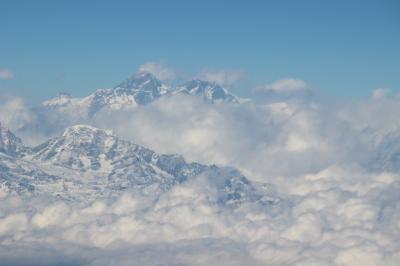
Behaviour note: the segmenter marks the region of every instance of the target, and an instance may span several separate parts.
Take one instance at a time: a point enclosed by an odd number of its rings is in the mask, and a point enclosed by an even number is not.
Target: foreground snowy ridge
[[[223,168],[215,166],[208,166],[196,163],[186,163],[182,156],[176,155],[160,155],[143,147],[127,141],[120,140],[109,132],[85,125],[75,125],[64,130],[62,134],[34,148],[24,147],[20,139],[14,136],[9,130],[2,128],[3,135],[1,139],[3,154],[0,160],[2,171],[0,175],[1,186],[5,189],[21,193],[28,192],[38,195],[43,193],[67,199],[94,200],[103,197],[117,196],[123,192],[129,191],[156,197],[164,191],[170,190],[174,186],[200,177],[205,178],[213,185],[217,193],[216,203],[224,205],[233,205],[248,202],[270,203],[275,201],[269,199],[263,202],[263,195],[239,172],[232,168]]]

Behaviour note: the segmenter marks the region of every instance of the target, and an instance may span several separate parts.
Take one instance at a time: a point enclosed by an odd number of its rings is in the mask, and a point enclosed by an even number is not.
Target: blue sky
[[[384,87],[400,92],[400,2],[394,0],[364,1],[115,1],[37,1],[0,0],[0,69],[9,71],[13,74],[0,79],[0,89],[2,93],[22,96],[35,101],[43,100],[63,90],[78,96],[85,95],[98,88],[112,87],[135,71],[141,65],[149,61],[161,62],[175,69],[181,79],[192,77],[205,70],[235,70],[245,72],[245,79],[235,87],[238,94],[249,95],[252,88],[259,85],[268,84],[278,79],[287,77],[305,80],[311,86],[336,98],[353,98],[368,97],[374,89]]]

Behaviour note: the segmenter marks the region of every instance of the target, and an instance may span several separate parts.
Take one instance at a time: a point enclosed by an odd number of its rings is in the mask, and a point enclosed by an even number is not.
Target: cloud
[[[8,97],[4,98],[0,96],[0,123],[8,128],[24,141],[28,145],[35,145],[40,143],[44,141],[48,136],[48,131],[51,127],[50,124],[54,124],[53,121],[47,121],[42,117],[41,113],[34,109],[29,106],[22,98],[18,97]]]
[[[168,82],[172,81],[176,78],[176,74],[174,70],[163,63],[159,62],[147,62],[145,63],[139,67],[139,72],[141,71],[148,72],[152,74],[162,81],[164,81]]]
[[[0,69],[0,79],[6,80],[13,79],[14,77],[14,73],[9,69]]]
[[[160,195],[147,197],[131,191],[115,191],[114,197],[89,200],[79,203],[46,196],[28,198],[0,190],[0,258],[12,265],[26,265],[33,262],[42,265],[61,264],[82,265],[156,265],[162,263],[169,265],[369,265],[397,265],[400,258],[400,172],[395,169],[370,168],[370,159],[379,154],[394,155],[371,161],[379,165],[398,164],[400,125],[399,118],[400,98],[369,99],[329,105],[323,102],[290,102],[226,104],[210,105],[193,96],[180,95],[161,99],[148,105],[123,111],[101,112],[91,121],[85,121],[105,129],[111,129],[120,137],[149,147],[160,153],[182,153],[187,160],[233,166],[240,169],[264,191],[273,191],[280,201],[272,205],[244,204],[235,209],[221,208],[218,204],[217,190],[209,178],[202,177],[180,184]],[[6,117],[7,124],[20,126],[22,119],[15,119],[11,114],[23,109],[23,101],[15,100],[0,106],[0,117]],[[39,122],[39,130],[48,125],[40,120],[26,120]]]
[[[133,265],[155,265],[161,261],[167,265],[217,265],[309,265],[313,263],[319,265],[396,265],[400,256],[399,232],[400,204],[399,198],[400,176],[394,172],[384,184],[380,173],[368,173],[361,169],[345,167],[330,167],[316,173],[280,178],[281,202],[273,206],[245,205],[233,210],[217,207],[213,184],[202,178],[178,185],[155,199],[148,195],[142,198],[128,190],[114,198],[107,198],[78,202],[48,197],[21,197],[7,193],[0,202],[1,215],[0,222],[0,257],[14,265],[38,264],[43,265],[53,265],[55,258],[76,265]]]
[[[197,75],[196,78],[207,81],[214,82],[222,86],[230,88],[245,77],[245,75],[244,71],[238,70],[204,70]]]
[[[378,100],[381,99],[386,98],[390,92],[390,89],[386,88],[377,88],[379,89],[375,89],[372,94],[372,99]]]
[[[398,111],[400,107],[400,99],[397,97],[380,97],[383,95],[378,90],[378,99],[374,98],[358,101],[352,101],[338,105],[336,111],[339,118],[358,130],[368,132],[371,134],[375,134],[377,138],[381,137],[387,134],[400,128],[400,122],[398,118]]]
[[[267,85],[259,86],[258,86],[253,89],[254,92],[267,92],[284,93],[288,93],[301,92],[307,90],[308,86],[305,81],[298,79],[288,78],[284,78],[273,82],[273,83]]]
[[[17,131],[26,125],[34,119],[34,115],[26,104],[22,98],[3,98],[2,99],[0,95],[0,122],[2,123],[12,130]]]
[[[349,156],[356,160],[361,160],[362,148],[357,135],[343,122],[335,118],[336,114],[322,105],[316,106],[303,103],[289,102],[257,104],[251,102],[235,105],[226,104],[216,105],[206,104],[198,98],[193,96],[180,95],[161,99],[149,105],[134,109],[116,112],[103,112],[98,114],[93,122],[96,127],[112,129],[119,136],[150,148],[161,153],[174,153],[181,154],[190,161],[200,162],[210,164],[218,164],[237,167],[246,174],[257,180],[273,175],[290,175],[319,170],[333,163],[344,160]],[[346,152],[350,149],[355,149],[354,153]]]

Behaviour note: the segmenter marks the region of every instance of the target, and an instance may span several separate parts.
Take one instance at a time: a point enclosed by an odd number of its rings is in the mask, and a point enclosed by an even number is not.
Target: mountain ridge
[[[266,197],[244,176],[236,169],[229,167],[221,167],[214,165],[204,165],[194,162],[188,163],[182,156],[175,154],[160,154],[134,143],[117,138],[111,131],[107,131],[86,125],[75,125],[65,129],[61,134],[35,147],[27,147],[25,152],[18,154],[11,158],[0,157],[0,186],[19,193],[43,193],[71,200],[85,200],[119,194],[125,191],[129,191],[151,195],[159,195],[181,184],[203,178],[216,190],[216,202],[221,205],[234,206],[244,203],[250,203],[271,204],[271,196]]]
[[[193,95],[202,99],[204,102],[213,104],[223,102],[239,103],[239,98],[230,93],[229,91],[216,83],[202,80],[192,80],[175,87],[171,87],[164,84],[151,73],[144,71],[139,71],[112,88],[104,89],[98,89],[86,97],[78,98],[74,98],[65,93],[61,93],[57,96],[42,103],[42,107],[45,108],[62,112],[68,110],[84,114],[89,117],[93,117],[98,112],[103,109],[114,110],[118,110],[135,107],[148,104],[157,100],[165,96],[173,96],[182,94],[187,95]]]

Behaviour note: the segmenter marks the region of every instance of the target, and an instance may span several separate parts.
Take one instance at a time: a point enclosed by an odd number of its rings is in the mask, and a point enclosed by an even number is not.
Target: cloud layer
[[[79,204],[46,197],[27,198],[12,194],[4,188],[0,189],[0,256],[3,261],[16,265],[36,264],[41,265],[60,263],[78,265],[261,265],[397,265],[400,260],[400,175],[397,156],[400,151],[400,124],[399,119],[400,101],[398,97],[375,97],[363,100],[332,104],[308,101],[280,101],[264,103],[207,104],[192,96],[180,95],[161,99],[148,105],[128,110],[98,113],[93,120],[86,120],[71,113],[45,115],[25,106],[21,98],[2,102],[0,110],[2,122],[33,139],[53,134],[58,130],[50,130],[46,127],[61,128],[68,124],[80,122],[89,123],[105,129],[112,129],[120,138],[132,140],[162,153],[178,153],[184,155],[186,160],[235,166],[262,188],[267,182],[273,185],[266,190],[273,190],[280,199],[277,204],[261,207],[250,203],[231,209],[222,208],[215,202],[215,187],[201,178],[178,186],[156,198],[126,192],[117,197]],[[274,89],[293,91],[302,84],[280,82]],[[25,131],[35,125],[38,130]]]
[[[52,265],[57,261],[65,264],[106,265],[153,265],[162,262],[167,265],[181,264],[196,265],[215,265],[220,263],[235,265],[396,265],[400,257],[399,234],[399,176],[394,174],[371,174],[355,169],[347,169],[331,167],[315,174],[302,175],[295,178],[285,178],[286,188],[284,196],[290,201],[283,200],[280,204],[262,209],[246,206],[233,211],[221,209],[208,197],[213,188],[197,182],[183,185],[175,188],[157,200],[140,198],[136,195],[126,193],[115,199],[98,200],[89,204],[76,204],[39,198],[26,199],[3,193],[1,200],[0,237],[0,257],[14,265],[32,263]]]

